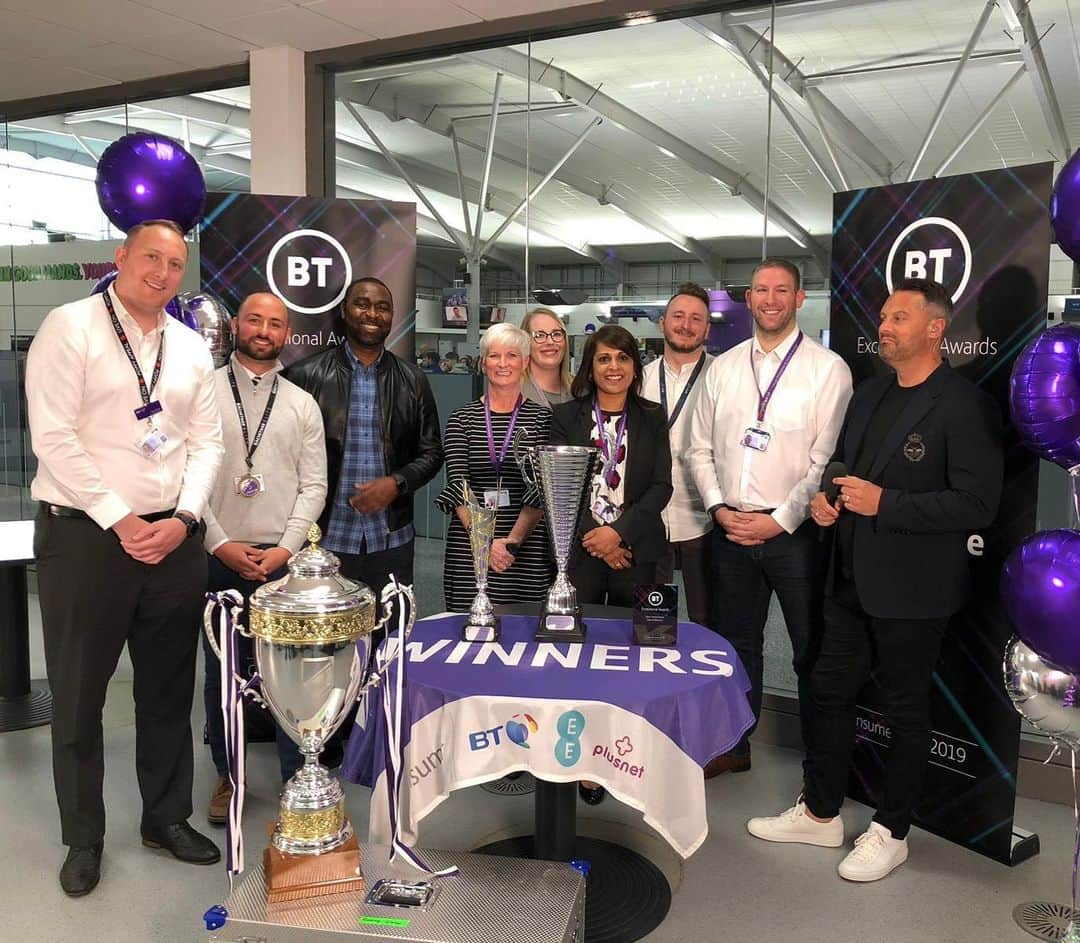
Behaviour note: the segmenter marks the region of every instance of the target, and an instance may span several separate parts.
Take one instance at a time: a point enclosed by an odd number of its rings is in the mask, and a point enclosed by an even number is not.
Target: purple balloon
[[[1039,532],[1028,538],[1007,559],[1002,573],[1001,591],[1004,608],[1018,635],[1045,660],[1053,666],[1071,673],[1080,673],[1080,532],[1062,529]]]
[[[194,315],[190,312],[182,302],[180,296],[175,296],[164,306],[167,314],[179,321],[192,330],[199,331],[199,325],[197,320]]]
[[[92,289],[90,294],[95,295],[104,292],[106,288],[114,282],[119,272],[115,270],[100,278]]]
[[[176,222],[185,233],[194,227],[203,216],[206,190],[204,179],[196,161],[179,142],[160,134],[137,132],[123,136],[108,146],[98,162],[96,184],[100,206],[110,221],[119,229],[126,232],[139,223],[152,219],[168,219]]]
[[[1050,328],[1030,342],[1015,359],[1010,381],[1010,402],[1013,421],[1024,444],[1042,457],[1069,469],[1080,463],[1080,330],[1080,325],[1062,324]]]
[[[1050,207],[1051,222],[1058,244],[1062,251],[1074,261],[1080,263],[1080,149],[1064,165],[1058,176],[1051,196]]]

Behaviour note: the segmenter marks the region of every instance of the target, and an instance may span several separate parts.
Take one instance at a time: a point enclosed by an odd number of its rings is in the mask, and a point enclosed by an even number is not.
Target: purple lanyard
[[[753,343],[750,348],[751,366],[752,374],[759,391],[759,402],[757,414],[757,419],[759,423],[763,422],[768,404],[776,389],[781,378],[801,343],[804,334],[800,331],[795,341],[782,361],[764,394],[760,393],[760,386],[757,381],[757,375],[754,368],[753,349]]]
[[[601,445],[601,449],[605,459],[603,472],[606,483],[610,487],[615,487],[617,476],[617,467],[619,451],[622,446],[625,436],[628,412],[628,403],[626,404],[617,424],[614,446],[609,452],[608,438],[605,433],[604,419],[597,400],[594,399],[594,416]]]
[[[496,473],[497,478],[501,478],[501,468],[509,449],[521,405],[524,398],[519,394],[512,413],[507,431],[500,450],[496,453],[492,423],[492,415],[488,398],[484,397],[484,410],[489,457]]]

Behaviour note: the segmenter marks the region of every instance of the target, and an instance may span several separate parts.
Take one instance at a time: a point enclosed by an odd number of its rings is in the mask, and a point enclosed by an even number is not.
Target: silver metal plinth
[[[429,864],[440,869],[455,863],[461,870],[457,877],[437,879],[441,891],[427,910],[365,904],[363,892],[268,904],[261,865],[251,868],[224,903],[229,917],[224,927],[208,936],[210,943],[239,943],[258,939],[267,943],[346,943],[359,940],[400,941],[407,943],[540,943],[582,943],[584,936],[585,877],[565,863],[452,852],[422,851]],[[361,865],[368,888],[381,878],[398,878],[413,881],[432,879],[408,866],[388,863],[388,848],[361,843]]]

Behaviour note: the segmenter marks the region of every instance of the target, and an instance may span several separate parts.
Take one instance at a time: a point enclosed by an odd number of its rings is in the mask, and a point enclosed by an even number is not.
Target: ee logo
[[[573,767],[581,757],[581,749],[580,738],[585,728],[585,718],[583,714],[575,709],[563,713],[559,718],[556,727],[559,737],[554,748],[554,754],[557,761],[564,767]]]

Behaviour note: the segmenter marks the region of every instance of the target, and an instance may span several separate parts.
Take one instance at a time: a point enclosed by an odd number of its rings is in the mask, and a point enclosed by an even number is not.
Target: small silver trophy
[[[469,614],[463,629],[463,640],[471,642],[493,642],[499,639],[499,621],[486,591],[491,550],[496,524],[497,510],[478,502],[474,493],[468,486],[467,482],[462,481],[463,500],[469,519],[468,528],[477,592],[471,605]]]
[[[515,440],[515,458],[526,480],[541,490],[550,542],[557,570],[556,577],[543,606],[536,635],[536,640],[584,642],[585,628],[575,588],[567,577],[568,560],[577,538],[579,521],[588,497],[588,486],[598,454],[597,448],[580,446],[545,446],[525,447]]]

